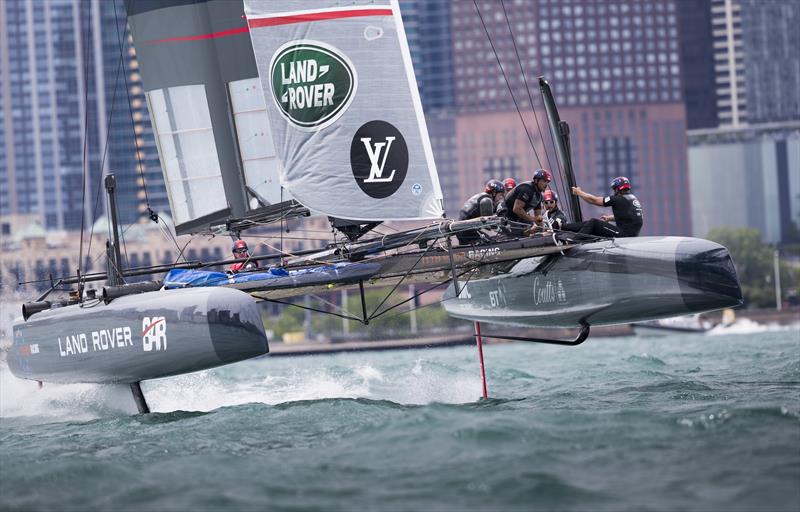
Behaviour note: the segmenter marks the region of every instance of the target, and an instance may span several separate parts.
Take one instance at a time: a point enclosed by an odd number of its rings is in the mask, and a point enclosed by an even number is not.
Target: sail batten
[[[398,5],[394,2],[375,3],[357,2],[346,6],[336,5],[331,0],[275,2],[264,0],[245,0],[245,12],[267,108],[276,154],[281,163],[281,184],[303,205],[330,216],[362,221],[431,219],[442,217],[442,196]]]

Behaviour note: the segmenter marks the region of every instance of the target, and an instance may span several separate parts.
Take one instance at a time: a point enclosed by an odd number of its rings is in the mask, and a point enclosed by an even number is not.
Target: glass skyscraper
[[[121,1],[35,0],[4,0],[0,5],[0,155],[0,215],[35,214],[47,229],[79,229],[82,223],[88,228],[97,216],[105,213],[105,200],[98,192],[104,172],[113,171],[117,175],[120,217],[122,222],[133,222],[141,216],[144,192],[138,164],[141,160],[153,210],[169,211],[136,67],[135,53],[130,47],[125,29],[125,12]]]

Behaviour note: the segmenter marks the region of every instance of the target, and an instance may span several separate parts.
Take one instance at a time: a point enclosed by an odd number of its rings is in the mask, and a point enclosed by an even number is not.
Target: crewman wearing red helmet
[[[543,216],[549,226],[554,229],[562,229],[567,223],[567,218],[564,212],[558,208],[558,194],[554,191],[549,189],[544,191],[543,196],[543,201],[544,211]]]
[[[599,219],[594,218],[582,223],[572,223],[563,228],[572,231],[576,231],[580,233],[606,237],[637,237],[643,225],[643,210],[640,202],[631,191],[631,182],[627,177],[621,176],[613,179],[610,184],[613,194],[602,198],[585,192],[579,187],[572,187],[572,194],[580,197],[585,201],[596,206],[612,207],[612,215],[604,215]],[[609,222],[615,222],[615,226]]]
[[[249,252],[248,244],[244,240],[238,239],[234,243],[232,248],[233,256],[238,260],[242,260],[232,265],[230,269],[231,272],[235,273],[258,268],[258,262],[251,259],[252,257]]]

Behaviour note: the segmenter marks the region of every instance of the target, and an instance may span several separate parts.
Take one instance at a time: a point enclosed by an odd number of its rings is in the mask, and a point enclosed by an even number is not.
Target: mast
[[[539,83],[547,115],[552,137],[556,145],[557,150],[557,154],[560,159],[568,185],[567,192],[570,192],[572,187],[576,186],[571,157],[569,135],[569,125],[560,119],[554,98],[548,82],[544,77],[539,77]],[[579,198],[569,193],[569,202],[570,214],[574,222],[582,222],[582,216]]]
[[[113,241],[112,246],[108,252],[109,261],[111,262],[111,268],[108,274],[108,284],[112,286],[124,282],[122,275],[122,263],[119,245],[119,234],[116,203],[115,196],[116,181],[113,174],[108,174],[105,179],[105,186],[109,200],[109,205],[111,216],[111,222]]]

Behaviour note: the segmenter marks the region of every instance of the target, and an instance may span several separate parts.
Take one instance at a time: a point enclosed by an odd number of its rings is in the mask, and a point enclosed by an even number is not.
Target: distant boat
[[[717,323],[710,320],[703,314],[684,315],[645,322],[635,323],[631,324],[635,334],[641,336],[663,336],[680,333],[685,334],[704,334],[713,330],[719,332],[731,327],[737,322],[734,310],[728,308],[723,311],[722,320]]]

